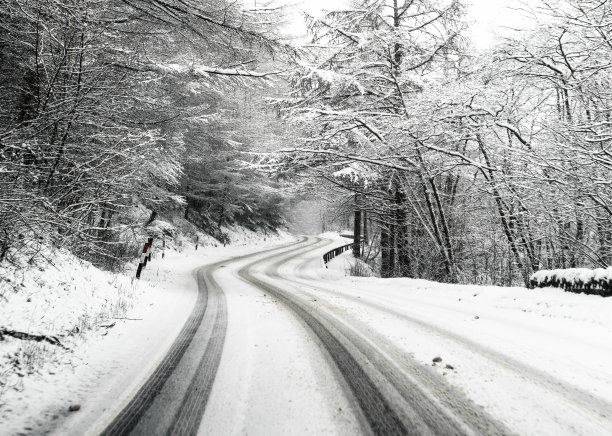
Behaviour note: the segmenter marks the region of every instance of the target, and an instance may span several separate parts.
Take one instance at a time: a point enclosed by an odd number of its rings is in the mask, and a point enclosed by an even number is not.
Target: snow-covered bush
[[[557,287],[569,292],[599,295],[606,297],[612,295],[612,266],[605,269],[601,268],[594,269],[578,268],[547,270],[539,270],[530,277],[531,286],[540,288],[545,287]]]
[[[367,263],[360,259],[353,259],[353,262],[350,262],[347,272],[349,276],[356,277],[374,277],[375,275],[373,271],[371,266]]]

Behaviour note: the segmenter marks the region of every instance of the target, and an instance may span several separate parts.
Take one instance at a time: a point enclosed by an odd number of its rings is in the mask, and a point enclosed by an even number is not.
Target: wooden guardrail
[[[327,263],[340,254],[352,248],[355,243],[350,243],[345,245],[335,248],[327,252],[323,256],[323,261],[327,269]],[[363,253],[364,247],[364,242],[363,238],[360,242],[360,252]]]

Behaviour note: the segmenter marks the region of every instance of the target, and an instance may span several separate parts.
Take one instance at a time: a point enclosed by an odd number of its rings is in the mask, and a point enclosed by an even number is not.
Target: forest
[[[281,26],[288,7],[279,2],[208,0],[0,0],[0,261],[13,261],[45,242],[91,258],[123,256],[121,242],[132,226],[148,224],[133,222],[125,211],[139,203],[152,211],[150,219],[172,210],[212,233],[231,223],[270,230],[283,225],[284,209],[296,196],[315,194],[329,199],[329,207],[354,217],[355,228],[366,240],[363,258],[382,277],[413,277],[453,283],[528,284],[531,274],[543,268],[608,267],[612,257],[612,38],[612,0],[536,0],[522,11],[531,25],[511,36],[500,37],[492,47],[479,51],[469,37],[466,5],[461,0],[351,0],[349,5],[318,17],[306,16],[308,40],[291,42]]]
[[[275,9],[245,10],[234,2],[217,1],[79,0],[1,0],[0,5],[0,233],[0,261],[16,262],[20,259],[35,259],[41,244],[67,248],[79,256],[104,265],[103,260],[122,259],[136,256],[138,248],[129,242],[133,228],[148,225],[163,213],[177,213],[222,239],[222,226],[235,223],[251,228],[275,228],[281,225],[285,197],[278,182],[259,176],[241,157],[255,148],[264,149],[277,140],[280,129],[273,110],[267,110],[263,97],[272,90],[270,79],[278,73],[271,58],[290,55],[288,47],[277,42],[277,30],[271,24]],[[136,221],[128,211],[139,204],[152,212],[146,223]]]

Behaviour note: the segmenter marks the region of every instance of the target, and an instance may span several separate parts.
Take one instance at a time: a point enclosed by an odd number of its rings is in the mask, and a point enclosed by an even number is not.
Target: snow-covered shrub
[[[374,273],[370,265],[360,259],[354,259],[354,261],[350,263],[349,267],[347,272],[349,276],[358,277],[374,277]]]
[[[547,270],[539,270],[530,277],[531,286],[540,288],[545,287],[557,287],[569,292],[599,295],[606,297],[612,295],[612,266],[605,269],[601,268],[594,269],[578,268]]]

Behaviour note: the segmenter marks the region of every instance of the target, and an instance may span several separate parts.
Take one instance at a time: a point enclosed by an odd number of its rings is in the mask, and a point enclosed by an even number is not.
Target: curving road
[[[214,279],[214,272],[232,263],[272,253],[291,253],[305,246],[306,238],[301,238],[297,243],[284,247],[271,249],[205,266],[196,271],[199,291],[196,303],[187,321],[166,355],[152,374],[142,385],[125,407],[100,434],[104,436],[125,435],[154,435],[158,434],[191,435],[197,432],[215,377],[221,356],[227,327],[227,305],[224,292]]]
[[[328,354],[330,363],[338,368],[342,384],[348,387],[348,394],[354,398],[365,418],[363,432],[381,435],[456,435],[479,434],[498,435],[511,433],[508,429],[481,411],[474,413],[476,406],[460,393],[454,390],[437,376],[412,360],[410,356],[388,346],[382,350],[380,338],[369,329],[354,320],[350,323],[337,316],[312,295],[305,299],[293,290],[294,282],[280,277],[278,270],[285,263],[304,253],[284,254],[272,262],[269,257],[252,263],[240,269],[239,274],[244,280],[273,295],[308,325]],[[281,279],[285,286],[279,286],[267,281],[266,277]],[[268,264],[264,274],[255,273],[258,267]],[[310,250],[318,248],[320,241],[314,239]]]
[[[539,400],[551,416],[542,416],[543,426],[526,432],[557,434],[559,429],[588,434],[605,434],[612,404],[591,392],[580,389],[517,359],[421,319],[409,311],[397,308],[374,290],[356,296],[333,289],[333,283],[311,279],[307,271],[318,266],[320,252],[331,241],[309,236],[289,245],[205,266],[197,272],[199,296],[191,315],[165,358],[124,409],[106,428],[103,435],[288,434],[465,435],[477,434],[500,435],[517,433],[516,421],[493,417],[437,371],[417,360],[381,330],[360,320],[355,309],[382,317],[390,316],[407,327],[448,342],[492,366],[497,377],[512,377],[544,396]],[[571,426],[584,418],[583,428]],[[561,403],[567,408],[555,410]]]
[[[505,434],[510,433],[501,425],[482,413],[474,414],[470,402],[432,374],[425,371],[397,350],[381,350],[375,345],[376,338],[320,309],[313,301],[298,297],[292,292],[290,283],[284,288],[268,282],[252,272],[265,265],[267,276],[279,278],[278,269],[285,262],[330,243],[319,238],[305,238],[290,246],[269,250],[209,265],[200,269],[197,274],[199,293],[194,309],[179,335],[158,367],[121,412],[103,431],[104,436],[133,434],[138,435],[164,434],[181,435],[196,434],[206,407],[221,358],[227,327],[227,304],[224,291],[215,280],[215,272],[237,262],[254,259],[238,271],[238,276],[251,285],[274,297],[285,306],[308,327],[317,339],[337,379],[354,408],[364,434],[399,435],[418,435]],[[425,388],[412,380],[416,377],[426,384]]]

